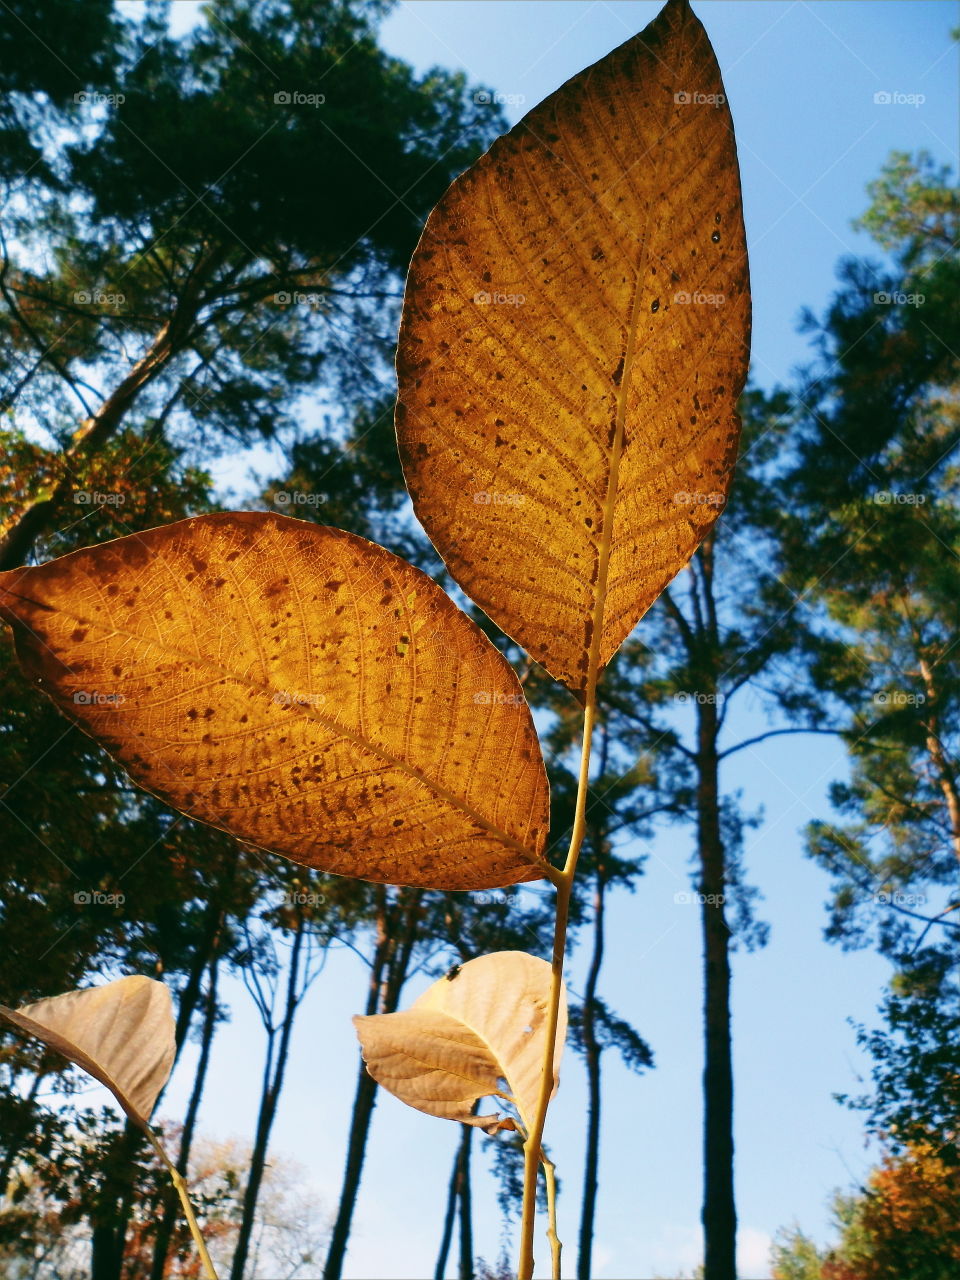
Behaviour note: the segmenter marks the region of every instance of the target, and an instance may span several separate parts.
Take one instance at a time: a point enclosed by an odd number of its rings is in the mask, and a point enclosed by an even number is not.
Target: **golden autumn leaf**
[[[732,123],[717,62],[704,29],[684,0],[671,0],[652,24],[540,103],[453,184],[427,221],[407,281],[398,357],[397,440],[415,511],[458,584],[555,677],[582,692],[590,663],[600,670],[709,531],[726,499],[740,433],[736,406],[747,372],[750,300],[738,167]]]
[[[144,977],[132,975],[96,988],[78,990],[13,1009],[0,1005],[0,1018],[59,1053],[110,1089],[130,1118],[146,1130],[153,1107],[172,1070],[175,1053],[175,1026],[170,993],[163,983]]]
[[[475,1101],[506,1089],[515,1101],[524,1127],[529,1130],[537,1106],[545,1049],[544,1040],[551,987],[551,967],[547,962],[519,951],[503,951],[470,960],[435,983],[404,1012],[353,1017],[368,1071],[385,1088],[409,1105],[428,1114],[482,1127],[488,1132],[514,1125],[493,1115],[475,1116],[470,1113]],[[567,1022],[566,992],[562,992],[554,1063],[554,1090],[555,1094]]]
[[[483,889],[542,877],[549,794],[537,737],[516,676],[498,650],[426,575],[384,549],[351,534],[273,514],[242,512],[198,517],[84,549],[49,563],[0,574],[0,615],[13,624],[21,665],[66,713],[106,747],[141,785],[184,812],[258,846],[326,871],[375,881],[449,889]]]

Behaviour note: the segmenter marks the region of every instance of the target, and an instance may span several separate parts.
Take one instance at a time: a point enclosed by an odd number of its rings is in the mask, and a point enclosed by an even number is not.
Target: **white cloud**
[[[770,1273],[770,1252],[772,1240],[768,1233],[752,1227],[742,1227],[738,1232],[738,1245],[737,1256],[739,1273],[746,1280],[768,1280]]]

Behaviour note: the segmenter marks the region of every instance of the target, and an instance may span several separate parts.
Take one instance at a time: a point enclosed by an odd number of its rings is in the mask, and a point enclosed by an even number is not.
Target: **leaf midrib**
[[[640,303],[645,281],[644,273],[648,258],[650,230],[654,207],[651,200],[642,237],[640,258],[637,267],[620,383],[617,390],[615,432],[610,454],[610,461],[604,505],[603,530],[601,539],[595,602],[592,620],[591,644],[589,649],[586,684],[588,691],[598,678],[603,637],[614,520],[619,489],[619,470],[624,446],[627,399],[637,347]],[[659,168],[662,156],[662,146],[657,146],[654,168]],[[684,10],[677,40],[681,38],[689,8]],[[661,128],[659,143],[666,136]]]
[[[511,1097],[518,1110],[525,1127],[529,1128],[528,1119],[514,1087],[512,1077],[514,1073],[508,1070],[500,1055],[483,1032],[471,1022],[443,1008],[418,1008],[418,1001],[414,1003],[406,1013],[431,1014],[442,1017],[459,1026],[464,1027],[474,1035],[488,1051],[491,1059],[498,1072],[498,1077],[506,1080],[514,1090]],[[415,1058],[414,1060],[431,1070],[446,1070],[442,1068],[433,1067]],[[461,1075],[460,1079],[469,1079]],[[424,995],[429,995],[429,989]]]

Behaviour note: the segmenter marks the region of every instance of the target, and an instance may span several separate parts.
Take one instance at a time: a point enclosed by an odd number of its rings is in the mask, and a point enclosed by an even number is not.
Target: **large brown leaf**
[[[158,1096],[169,1077],[175,1057],[174,1021],[170,993],[163,983],[144,977],[131,975],[100,987],[74,991],[14,1009],[0,1005],[0,1018],[58,1052],[110,1089],[127,1114],[145,1129]]]
[[[520,951],[506,951],[475,958],[432,985],[404,1012],[353,1018],[368,1070],[377,1081],[409,1105],[429,1114],[479,1126],[490,1132],[513,1125],[495,1115],[473,1116],[470,1111],[475,1100],[496,1094],[503,1081],[515,1101],[524,1127],[529,1131],[536,1109],[543,1069],[544,1042],[552,979],[550,964]],[[554,1063],[554,1093],[559,1082],[559,1066],[566,1034],[566,994],[562,991]]]
[[[735,407],[747,373],[749,330],[748,272],[733,128],[716,60],[703,28],[684,0],[672,0],[651,25],[540,103],[452,185],[428,220],[408,276],[398,358],[398,436],[403,465],[417,514],[462,589],[557,678],[582,691],[590,658],[601,668],[710,529],[725,499],[737,450],[739,423]]]
[[[485,888],[542,877],[549,796],[538,741],[516,677],[502,655],[427,576],[373,543],[341,531],[271,514],[246,512],[199,517],[75,552],[57,561],[0,575],[0,615],[14,623],[20,662],[62,709],[109,749],[139,783],[186,813],[254,844],[324,870],[381,882],[451,889]]]

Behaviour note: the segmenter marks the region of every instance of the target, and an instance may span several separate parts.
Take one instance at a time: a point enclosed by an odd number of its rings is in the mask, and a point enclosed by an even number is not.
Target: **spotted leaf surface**
[[[457,889],[492,887],[542,877],[549,793],[536,734],[516,676],[495,647],[427,576],[377,545],[347,533],[272,514],[247,512],[202,516],[78,551],[53,562],[0,574],[0,615],[13,624],[21,665],[63,710],[106,747],[141,785],[191,816],[311,867],[379,882]]]
[[[399,389],[397,429],[404,470],[417,514],[462,589],[558,679],[582,692],[590,663],[601,669],[711,528],[726,499],[737,449],[739,422],[735,407],[747,372],[750,305],[738,165],[732,123],[717,62],[705,32],[685,0],[671,0],[651,25],[541,102],[453,184],[429,218],[412,263],[406,289],[398,359]]]

